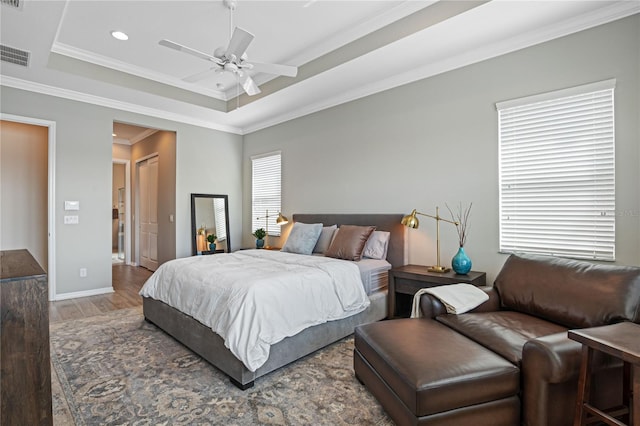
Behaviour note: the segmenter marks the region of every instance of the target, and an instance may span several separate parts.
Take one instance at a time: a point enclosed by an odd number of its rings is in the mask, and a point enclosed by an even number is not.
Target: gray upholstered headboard
[[[402,214],[293,214],[293,222],[314,223],[322,223],[326,226],[337,225],[347,225],[376,226],[377,230],[391,232],[390,236],[387,259],[394,267],[402,266],[408,263],[408,254],[406,236],[406,227],[401,224]]]

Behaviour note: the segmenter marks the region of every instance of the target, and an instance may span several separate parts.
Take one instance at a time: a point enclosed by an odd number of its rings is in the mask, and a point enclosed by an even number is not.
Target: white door
[[[158,179],[158,157],[156,156],[145,161],[139,164],[139,196],[140,204],[139,215],[140,261],[140,265],[153,271],[157,270],[158,264],[157,248],[158,228],[158,209],[157,205]]]

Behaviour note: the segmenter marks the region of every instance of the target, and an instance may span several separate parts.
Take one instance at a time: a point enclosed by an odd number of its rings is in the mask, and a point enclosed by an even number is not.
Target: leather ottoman
[[[518,397],[520,372],[517,367],[489,350],[431,319],[398,319],[378,322],[357,327],[355,333],[354,367],[356,376],[378,400],[389,415],[399,425],[469,425],[514,426],[520,424],[520,402]]]

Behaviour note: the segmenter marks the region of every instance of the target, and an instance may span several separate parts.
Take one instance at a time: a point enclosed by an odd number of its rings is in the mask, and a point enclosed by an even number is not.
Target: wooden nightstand
[[[583,425],[592,423],[597,419],[610,425],[624,425],[615,417],[628,416],[628,425],[637,425],[640,419],[640,325],[629,322],[622,322],[611,325],[568,331],[568,337],[583,344],[582,359],[578,388],[574,425]],[[622,360],[624,364],[623,392],[623,407],[605,411],[590,405],[591,377],[593,356],[596,351],[602,352]]]
[[[444,273],[429,272],[427,266],[415,265],[405,265],[400,267],[391,269],[389,273],[388,314],[388,318],[391,319],[397,316],[409,316],[412,302],[413,296],[419,289],[423,288],[462,283],[468,283],[477,286],[482,286],[486,284],[486,272],[471,271],[465,275],[459,275],[452,271]]]

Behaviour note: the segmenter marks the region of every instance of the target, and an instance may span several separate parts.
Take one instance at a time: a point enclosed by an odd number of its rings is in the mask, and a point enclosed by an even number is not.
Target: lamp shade
[[[419,221],[417,217],[416,216],[416,209],[413,209],[412,213],[409,215],[404,216],[401,221],[402,224],[410,228],[417,229],[419,226]]]
[[[284,225],[288,223],[288,219],[279,212],[276,222],[279,225]]]

